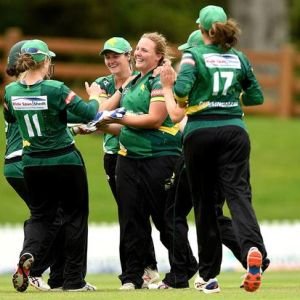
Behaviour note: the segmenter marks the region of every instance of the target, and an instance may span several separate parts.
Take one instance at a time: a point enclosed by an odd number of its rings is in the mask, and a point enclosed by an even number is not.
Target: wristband
[[[118,91],[121,95],[123,91],[122,85],[118,90]]]

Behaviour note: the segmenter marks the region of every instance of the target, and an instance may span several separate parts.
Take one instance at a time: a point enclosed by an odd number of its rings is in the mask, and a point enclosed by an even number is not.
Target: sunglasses
[[[37,48],[25,48],[24,50],[23,48],[21,52],[27,54],[41,54],[49,56],[49,54],[42,51]]]

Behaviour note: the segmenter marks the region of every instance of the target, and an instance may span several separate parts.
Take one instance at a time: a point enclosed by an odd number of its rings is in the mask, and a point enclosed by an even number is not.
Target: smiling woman
[[[105,42],[100,54],[104,56],[104,62],[111,74],[106,76],[100,77],[95,80],[102,89],[101,99],[103,103],[101,106],[102,108],[110,102],[110,97],[117,91],[118,94],[122,93],[122,86],[127,79],[132,75],[138,74],[132,70],[131,57],[131,46],[127,40],[121,37],[112,37]],[[116,184],[116,174],[115,174],[118,152],[120,150],[119,143],[119,139],[117,135],[108,133],[104,133],[103,142],[104,155],[103,160],[106,177],[114,197],[119,208],[120,200],[120,196],[117,195]],[[156,261],[153,243],[151,235],[149,235],[148,238],[145,258],[143,264],[144,270],[151,265],[151,269],[156,269]],[[124,253],[120,253],[120,257],[122,269],[125,266],[126,262],[124,258]],[[150,228],[150,220],[148,220],[148,225]]]
[[[153,70],[160,65],[167,56],[167,46],[166,39],[160,34],[155,32],[142,35],[134,51],[135,65],[138,72],[129,83],[123,84],[123,90],[114,94],[109,100],[114,106],[109,109],[115,108],[119,105],[125,108],[127,113],[118,123],[123,125],[119,136],[120,146],[116,170],[116,191],[119,204],[120,241],[122,268],[122,273],[120,277],[122,284],[121,289],[133,289],[142,287],[145,259],[149,251],[151,234],[150,215],[161,236],[161,241],[168,248],[169,242],[166,236],[164,217],[167,198],[175,163],[181,153],[181,135],[178,128],[172,122],[167,113],[159,77],[153,76]],[[152,262],[151,268],[156,268],[156,262]]]

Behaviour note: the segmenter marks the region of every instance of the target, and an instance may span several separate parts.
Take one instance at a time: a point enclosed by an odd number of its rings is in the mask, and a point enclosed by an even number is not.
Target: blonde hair
[[[19,74],[30,70],[37,70],[41,68],[44,64],[46,60],[46,59],[40,62],[36,62],[32,57],[30,54],[20,54],[20,55],[16,62],[16,70]]]
[[[162,57],[160,60],[158,65],[162,65],[165,59],[167,59],[171,60],[172,58],[170,55],[170,50],[167,44],[167,41],[165,37],[161,34],[157,32],[152,32],[148,33],[144,33],[141,37],[142,38],[147,38],[154,42],[155,44],[155,52],[162,55]]]
[[[209,31],[206,31],[202,26],[201,29],[202,32],[206,32],[209,37],[213,43],[214,44],[220,45],[223,50],[226,51],[233,47],[237,44],[239,35],[241,34],[241,31],[237,23],[234,19],[230,18],[231,19],[228,19],[226,23],[222,23],[218,22],[214,23]]]

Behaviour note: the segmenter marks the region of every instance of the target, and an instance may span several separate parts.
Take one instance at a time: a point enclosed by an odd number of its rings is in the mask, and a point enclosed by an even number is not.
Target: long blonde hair
[[[241,33],[241,31],[237,23],[234,19],[230,18],[231,19],[228,19],[226,23],[222,23],[218,22],[214,23],[209,31],[205,30],[204,28],[200,26],[201,31],[207,33],[208,36],[214,45],[215,44],[220,45],[220,46],[224,51],[228,51],[228,50],[236,45],[238,41],[239,36]]]

